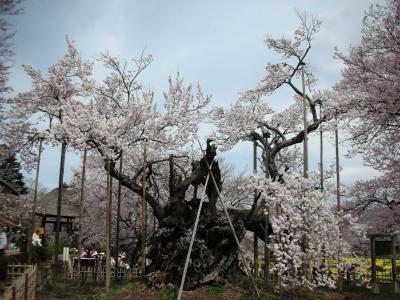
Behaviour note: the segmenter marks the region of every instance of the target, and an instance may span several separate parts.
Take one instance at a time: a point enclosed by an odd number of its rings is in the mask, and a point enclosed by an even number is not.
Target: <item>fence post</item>
[[[33,282],[32,295],[32,299],[35,300],[36,296],[37,279],[38,269],[36,263],[34,266],[33,280],[34,278]]]
[[[372,273],[372,280],[373,287],[372,289],[374,294],[379,294],[379,286],[377,282],[376,261],[376,256],[375,241],[375,237],[373,236],[371,236],[371,255]]]
[[[26,267],[25,271],[25,275],[24,290],[24,300],[28,300],[29,284],[29,279],[28,270]]]
[[[400,293],[399,284],[397,278],[397,272],[396,255],[395,242],[395,238],[393,238],[392,243],[392,272],[393,290],[394,294],[398,294]]]
[[[16,296],[16,289],[15,284],[12,288],[12,300],[16,300],[17,299]]]

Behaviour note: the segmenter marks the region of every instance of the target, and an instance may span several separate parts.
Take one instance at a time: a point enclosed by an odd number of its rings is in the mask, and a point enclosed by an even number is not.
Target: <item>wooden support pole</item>
[[[392,272],[393,290],[394,294],[399,294],[400,292],[399,283],[397,279],[397,275],[398,271],[397,272],[396,257],[397,257],[396,253],[396,249],[395,244],[396,246],[396,239],[394,235],[392,238],[392,250],[391,248],[392,256],[391,262],[392,264]]]
[[[302,77],[302,84],[303,104],[303,119],[304,125],[303,123],[304,130],[303,153],[303,174],[305,178],[308,178],[308,131],[307,125],[308,127],[307,120],[307,101],[305,95],[305,84],[304,71],[305,65],[306,64],[302,63],[302,69],[301,67],[302,73],[301,71]]]
[[[308,130],[307,125],[308,127],[307,118],[307,102],[305,94],[305,63],[302,63],[301,73],[302,79],[302,87],[303,109],[303,123],[304,121],[303,128],[304,132],[303,149],[303,174],[304,178],[308,178]],[[304,265],[303,264],[304,275],[307,280],[309,280],[309,262],[307,258],[305,258]],[[303,243],[304,251],[307,252],[308,246],[308,240],[307,233],[304,233],[303,239]]]
[[[270,214],[270,209],[267,205],[266,200],[264,203],[265,207],[264,208],[264,218],[265,216],[264,222],[265,226],[264,241],[264,288],[266,291],[269,287],[270,261],[270,251],[268,247],[269,232]],[[270,175],[268,167],[266,167],[265,172],[265,174],[266,178],[270,178]],[[268,147],[265,147],[266,154],[266,159],[269,159],[269,152]],[[265,144],[268,145],[268,137],[267,135]]]
[[[268,247],[269,231],[269,208],[266,207],[265,210],[266,210],[265,215],[265,235],[264,240],[265,238],[264,249],[264,288],[267,289],[269,288],[269,284],[270,262],[270,251]]]
[[[109,292],[111,284],[111,228],[111,220],[112,198],[112,182],[110,172],[110,160],[111,159],[107,158],[107,196],[106,219],[106,275],[105,282],[107,294]]]
[[[29,298],[29,279],[28,270],[29,269],[25,268],[25,274],[21,275],[25,277],[24,284],[24,300],[28,300]]]
[[[340,172],[339,151],[339,146],[338,127],[336,123],[335,136],[335,150],[336,170],[336,188],[337,208],[338,215],[341,209],[340,188]],[[343,274],[339,269],[338,274],[338,291],[342,293],[343,287]],[[375,247],[374,246],[374,242],[375,241],[371,240],[371,246]],[[341,253],[341,249],[339,249],[339,254]],[[374,252],[375,254],[374,249],[370,249]],[[341,230],[340,226],[339,228],[339,232]]]
[[[28,235],[27,242],[28,240],[28,251],[29,255],[28,259],[29,263],[31,262],[32,258],[32,238],[35,228],[35,216],[37,205],[38,186],[39,182],[40,166],[41,159],[42,147],[43,138],[40,138],[39,141],[38,157],[36,173],[35,181],[34,194],[32,212],[31,225],[31,229]]]
[[[118,272],[117,272],[119,264],[118,265],[119,251],[119,238],[120,224],[121,198],[122,186],[119,180],[118,183],[118,187],[117,206],[117,215],[116,230],[116,234],[115,261],[115,265],[116,263],[115,270],[115,279],[118,280]],[[123,160],[123,155],[121,151],[119,173],[122,174]]]
[[[254,269],[254,275],[257,279],[258,275],[259,264],[258,249],[258,238],[256,234],[257,233],[253,233],[253,241]],[[253,175],[256,175],[257,173],[257,143],[254,139],[253,144]],[[256,201],[257,194],[257,190],[255,190],[254,193],[254,201]]]
[[[371,237],[371,261],[372,267],[371,265],[372,271],[372,276],[371,281],[373,286],[372,289],[374,294],[379,294],[379,286],[377,282],[376,273],[376,260],[375,241],[375,237]]]
[[[64,170],[65,166],[66,146],[66,142],[62,142],[61,148],[60,169],[59,174],[58,195],[57,209],[56,226],[55,247],[56,247],[55,260],[55,276],[57,280],[58,270],[58,259],[59,239],[59,233],[61,228],[60,223],[61,212],[63,196],[63,190]]]
[[[321,124],[320,126],[320,186],[321,192],[324,192],[324,169],[323,152],[323,132]],[[320,104],[320,120],[322,116],[322,104]]]
[[[147,144],[145,140],[144,149],[144,160],[142,184],[142,213],[141,222],[142,220],[141,227],[142,240],[141,247],[141,273],[143,278],[144,278],[146,269],[146,261],[145,263],[146,257],[145,251],[146,249],[146,216],[147,212],[146,191],[146,179],[147,157]]]
[[[336,188],[337,204],[337,211],[340,211],[341,209],[340,189],[340,173],[339,154],[339,147],[338,128],[336,128],[335,133],[335,139],[336,165],[336,182],[337,190]]]
[[[82,227],[83,223],[84,205],[83,207],[84,199],[84,194],[85,180],[86,168],[87,148],[85,148],[83,153],[82,170],[81,181],[80,202],[80,206],[78,236],[77,246],[78,248],[78,262],[77,267],[78,277],[80,280],[81,265],[82,245]]]

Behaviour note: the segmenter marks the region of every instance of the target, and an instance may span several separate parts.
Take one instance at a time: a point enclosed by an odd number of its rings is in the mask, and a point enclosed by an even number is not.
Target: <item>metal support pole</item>
[[[187,256],[185,262],[184,269],[180,285],[180,287],[177,300],[180,300],[182,295],[184,285],[187,271],[191,253],[194,242],[195,236],[197,231],[197,227],[198,225],[202,207],[205,198],[206,192],[206,188],[208,184],[210,174],[208,174],[206,178],[205,184],[204,187],[200,200],[200,202],[194,226],[188,251]]]
[[[27,261],[31,262],[32,256],[32,238],[35,228],[35,216],[37,205],[37,199],[38,189],[39,179],[40,167],[42,148],[42,144],[43,140],[41,137],[39,141],[38,158],[37,165],[35,182],[34,193],[33,205],[32,210],[31,229],[28,235],[27,242],[28,240],[28,246],[29,260]]]
[[[223,195],[220,192],[214,176],[211,171],[210,165],[209,165],[207,160],[205,160],[206,163],[211,177],[217,192],[218,192],[219,199],[223,208],[224,212],[226,216],[231,230],[235,241],[237,246],[248,276],[251,280],[252,285],[258,298],[260,297],[258,290],[253,277],[249,268],[246,262],[243,251],[240,246],[240,243],[238,239],[227,209],[223,199]],[[204,151],[201,147],[201,144],[199,143],[201,149],[204,155]]]

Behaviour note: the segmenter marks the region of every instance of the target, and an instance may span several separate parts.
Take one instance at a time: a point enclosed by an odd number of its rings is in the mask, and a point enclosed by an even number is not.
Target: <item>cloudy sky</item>
[[[15,64],[11,76],[11,82],[16,93],[30,89],[30,79],[22,70],[21,64],[29,64],[44,71],[66,52],[65,35],[73,39],[84,58],[95,59],[99,53],[107,51],[122,58],[131,59],[144,51],[153,55],[154,60],[142,78],[144,83],[155,90],[161,100],[161,91],[166,89],[168,76],[180,72],[187,82],[199,83],[205,93],[213,95],[213,104],[227,106],[235,100],[239,92],[255,86],[263,76],[267,62],[275,62],[278,56],[266,49],[263,42],[267,34],[277,37],[292,34],[298,23],[295,10],[300,9],[316,16],[322,21],[322,27],[315,40],[308,60],[319,80],[318,89],[328,88],[339,80],[342,65],[332,57],[335,45],[344,51],[352,44],[359,44],[361,23],[365,10],[373,3],[384,3],[378,0],[288,0],[284,1],[266,0],[261,1],[207,0],[203,1],[181,0],[138,1],[134,0],[28,0],[23,3],[25,14],[11,18],[16,29],[15,44]],[[51,188],[57,186],[59,154],[58,149],[48,149],[44,152],[40,180],[42,185]],[[345,184],[377,173],[363,167],[359,158],[346,159],[342,158],[342,177]],[[251,144],[240,144],[223,156],[239,168],[251,170]],[[277,109],[290,103],[292,94],[289,90],[285,90],[267,99]],[[311,140],[311,169],[316,169],[318,160],[318,140],[314,136]],[[79,166],[79,156],[69,152],[67,159],[67,181],[71,176],[71,166]],[[334,160],[334,150],[332,140],[326,139],[326,164]],[[95,68],[96,78],[101,79],[103,75],[101,68]],[[341,152],[345,152],[346,144],[341,144]]]

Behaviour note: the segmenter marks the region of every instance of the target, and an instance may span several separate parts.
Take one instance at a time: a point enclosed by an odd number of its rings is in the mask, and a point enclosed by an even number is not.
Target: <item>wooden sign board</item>
[[[377,257],[382,256],[389,256],[393,255],[392,250],[392,245],[393,241],[391,240],[375,240],[375,253]]]

